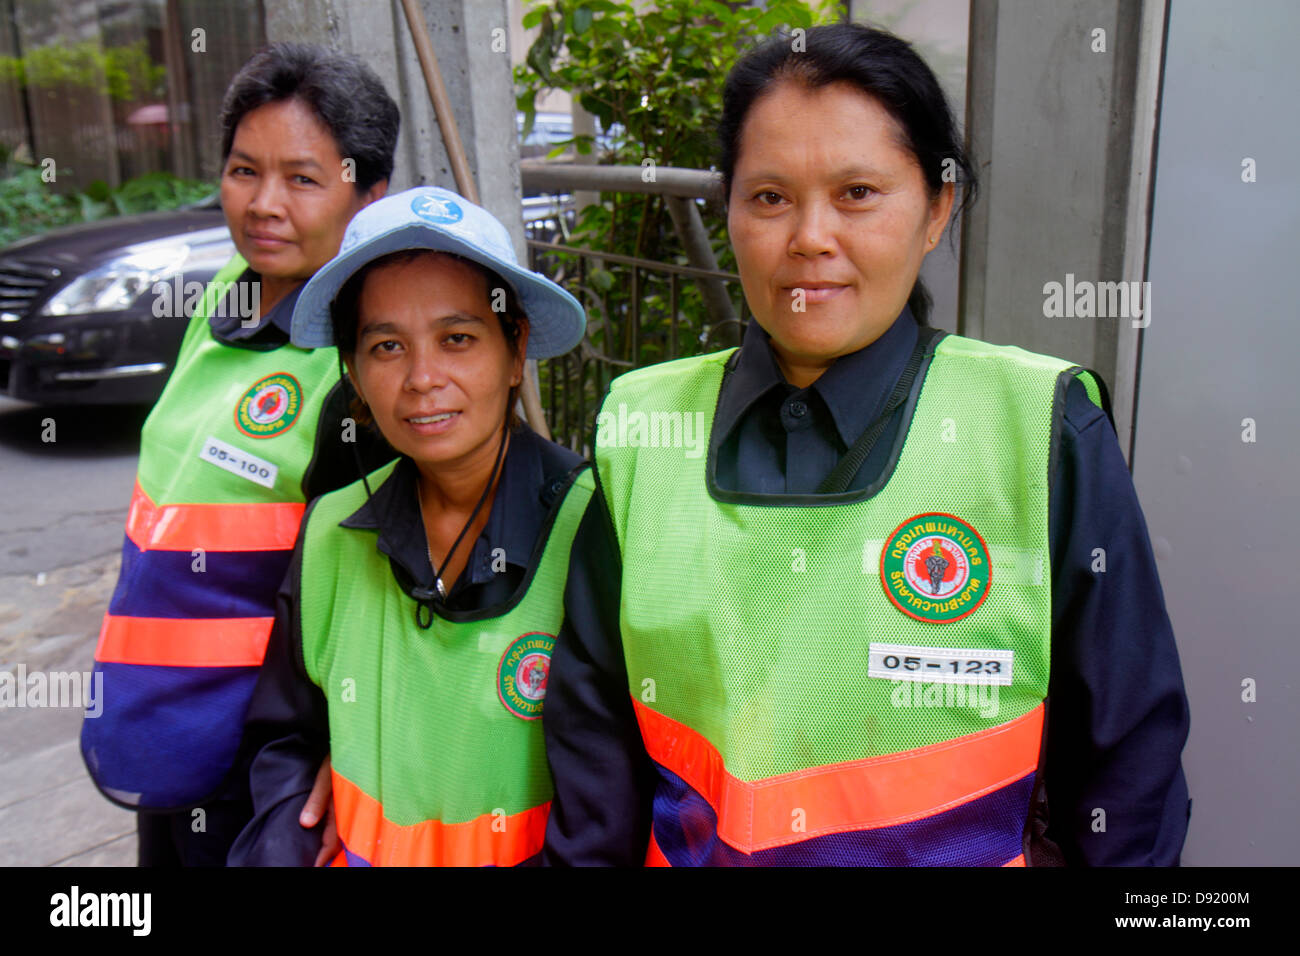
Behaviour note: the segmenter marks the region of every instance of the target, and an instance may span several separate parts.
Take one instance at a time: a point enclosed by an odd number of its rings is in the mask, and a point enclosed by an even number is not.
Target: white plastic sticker
[[[869,665],[868,676],[896,680],[935,683],[1012,685],[1014,651],[1009,649],[985,649],[945,648],[872,642],[869,646]]]
[[[267,488],[274,488],[279,466],[214,437],[209,437],[201,446],[199,455],[201,459],[230,472]]]

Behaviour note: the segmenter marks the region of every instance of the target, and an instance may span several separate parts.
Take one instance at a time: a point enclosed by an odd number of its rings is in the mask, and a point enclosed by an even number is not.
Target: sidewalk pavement
[[[80,755],[79,736],[83,711],[78,707],[0,707],[0,866],[134,866],[136,861],[135,815],[110,803],[101,796],[86,772]],[[0,670],[14,671],[20,662],[28,671],[90,671],[100,623],[116,580],[120,558],[115,553],[35,577],[10,575],[0,578]]]

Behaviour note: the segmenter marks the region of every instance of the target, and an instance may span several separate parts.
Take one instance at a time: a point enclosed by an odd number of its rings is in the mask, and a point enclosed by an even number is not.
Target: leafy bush
[[[211,183],[182,179],[166,172],[146,173],[111,190],[103,181],[92,182],[85,191],[66,195],[57,193],[43,180],[40,168],[26,167],[14,171],[0,163],[0,172],[7,173],[0,180],[0,246],[56,227],[97,220],[111,216],[173,209],[199,201],[212,193],[216,187]]]
[[[36,47],[22,57],[0,56],[0,82],[35,88],[75,87],[109,95],[113,99],[127,102],[164,96],[166,91],[166,68],[152,61],[145,41],[141,40],[131,44],[104,50],[96,40]]]
[[[540,29],[515,77],[518,109],[525,114],[525,136],[532,126],[538,95],[548,89],[566,90],[613,135],[613,146],[600,162],[641,167],[645,159],[661,166],[712,169],[717,154],[716,127],[722,111],[722,90],[726,75],[741,54],[780,28],[805,28],[837,18],[838,10],[830,1],[771,0],[765,6],[722,3],[717,0],[660,0],[652,7],[626,0],[545,0],[534,2],[523,18],[523,27]],[[593,383],[578,371],[575,359],[542,364],[541,375],[544,401],[556,375],[566,396],[580,392],[567,406],[593,410],[612,371],[721,347],[733,336],[713,334],[696,282],[683,279],[678,290],[680,321],[674,324],[667,276],[641,272],[636,327],[632,323],[632,284],[624,266],[590,270],[579,287],[576,257],[547,253],[538,268],[566,282],[589,310],[589,345],[606,360],[596,362],[600,372]],[[662,197],[657,195],[602,193],[600,204],[580,209],[571,245],[683,265],[687,260]],[[721,207],[700,210],[721,270],[735,271]],[[572,442],[591,425],[570,421],[555,423],[557,440]],[[578,136],[569,144],[580,153],[590,153],[594,144],[591,136]],[[739,285],[730,286],[737,317],[741,314]],[[621,270],[617,280],[609,268]]]

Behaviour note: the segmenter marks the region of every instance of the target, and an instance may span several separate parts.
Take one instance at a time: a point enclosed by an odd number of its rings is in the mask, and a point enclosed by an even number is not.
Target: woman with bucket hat
[[[293,313],[292,340],[302,346],[336,345],[362,406],[357,419],[375,425],[400,457],[350,486],[317,499],[308,510],[278,602],[271,643],[245,727],[256,815],[230,852],[232,865],[311,864],[321,849],[320,832],[301,828],[297,818],[324,755],[331,754],[334,816],[343,850],[333,862],[350,865],[511,865],[531,861],[541,850],[552,792],[539,726],[552,650],[563,616],[563,595],[570,545],[594,485],[581,457],[538,436],[512,415],[525,359],[561,355],[582,340],[586,316],[577,301],[550,281],[518,265],[505,227],[487,212],[450,191],[424,186],[377,201],[352,220],[337,256],[305,287]]]

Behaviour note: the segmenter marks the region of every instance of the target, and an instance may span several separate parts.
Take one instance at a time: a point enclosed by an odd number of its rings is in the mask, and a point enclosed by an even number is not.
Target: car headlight
[[[189,269],[214,269],[228,260],[234,249],[228,238],[223,242],[193,244],[171,240],[142,244],[79,276],[50,299],[39,311],[44,315],[84,314],[123,310],[130,307],[139,297],[149,292],[157,282],[169,279]]]

